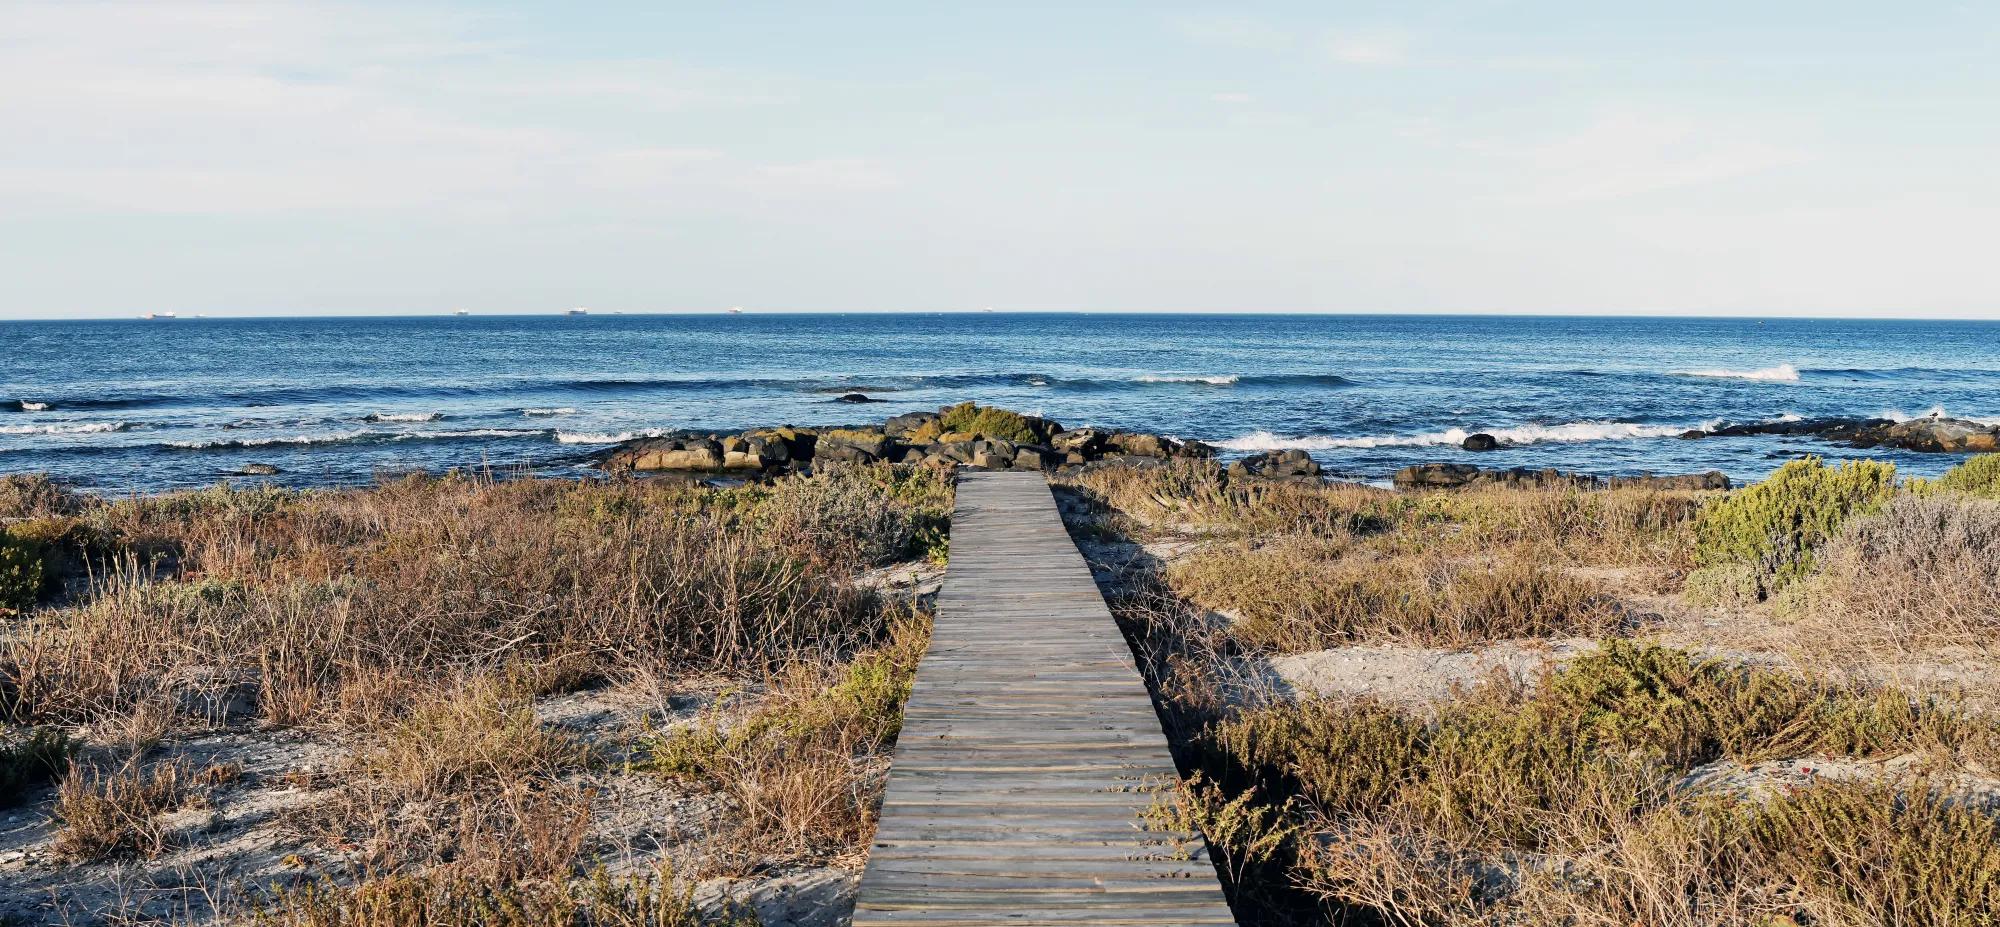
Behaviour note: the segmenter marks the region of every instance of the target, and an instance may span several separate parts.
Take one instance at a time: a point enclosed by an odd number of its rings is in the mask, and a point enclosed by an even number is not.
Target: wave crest
[[[1771,382],[1796,382],[1800,380],[1800,373],[1792,364],[1786,363],[1771,367],[1749,370],[1733,370],[1718,368],[1710,368],[1676,371],[1676,375],[1693,377],[1737,379]]]
[[[1588,421],[1553,425],[1531,425],[1473,430],[1457,427],[1435,432],[1401,435],[1343,437],[1339,436],[1305,436],[1289,437],[1261,431],[1217,443],[1218,447],[1231,450],[1254,451],[1290,449],[1317,450],[1429,446],[1458,446],[1473,433],[1491,434],[1504,445],[1525,445],[1541,443],[1570,443],[1672,437],[1689,430],[1689,426],[1600,421]]]
[[[82,422],[27,425],[8,425],[0,426],[0,434],[17,435],[42,434],[95,434],[121,432],[131,429],[132,423],[125,422],[95,423]]]

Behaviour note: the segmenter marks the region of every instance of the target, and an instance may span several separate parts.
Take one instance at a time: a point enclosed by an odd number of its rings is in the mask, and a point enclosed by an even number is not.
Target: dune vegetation
[[[1239,916],[1249,923],[1441,925],[1952,925],[1985,923],[2000,906],[2000,734],[1990,691],[2000,672],[2000,504],[1982,497],[2000,456],[1973,457],[1941,480],[1899,483],[1887,464],[1793,461],[1764,482],[1727,493],[1625,488],[1480,488],[1414,493],[1237,478],[1200,462],[1091,469],[1062,478],[1071,532],[1098,565],[1190,771],[1160,813],[1204,831]]]
[[[0,478],[0,603],[11,615],[0,643],[0,795],[48,822],[15,835],[0,881],[15,921],[222,920],[294,925],[539,924],[693,924],[751,918],[760,884],[787,879],[846,886],[866,842],[909,676],[928,636],[927,606],[918,587],[944,557],[952,481],[936,468],[836,465],[766,483],[716,488],[680,482],[408,477],[353,491],[217,488],[116,501],[80,497],[37,477]]]

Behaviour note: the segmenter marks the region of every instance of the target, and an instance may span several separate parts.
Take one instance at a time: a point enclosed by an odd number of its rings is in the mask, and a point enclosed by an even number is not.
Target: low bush
[[[88,498],[80,495],[42,473],[0,474],[0,520],[37,518],[76,515],[89,505]]]
[[[934,442],[943,434],[962,433],[1023,444],[1045,443],[1053,435],[1053,425],[1047,421],[996,407],[982,407],[970,401],[944,408],[938,418],[924,423],[906,437],[912,443]]]
[[[0,739],[0,809],[12,807],[21,801],[25,792],[58,776],[66,770],[77,749],[77,744],[68,733],[58,728],[41,727],[12,733]]]
[[[1982,454],[1971,457],[1942,474],[1938,480],[1921,483],[1920,489],[1927,492],[1944,491],[1957,492],[1992,500],[2000,500],[2000,454]]]
[[[1850,461],[1828,468],[1817,457],[1788,462],[1762,482],[1708,502],[1695,521],[1695,560],[1704,568],[1729,570],[1750,567],[1759,598],[1766,598],[1808,574],[1814,566],[1818,550],[1850,518],[1877,512],[1895,490],[1894,465],[1871,461]]]
[[[1855,519],[1824,549],[1820,570],[1805,587],[1795,609],[1808,632],[1802,636],[1809,642],[1836,642],[1849,656],[1938,646],[2000,647],[2000,503],[1949,495],[1905,496],[1892,500],[1878,516]]]
[[[45,550],[41,544],[15,537],[10,530],[0,529],[0,618],[12,617],[26,611],[38,601],[48,582],[48,572],[45,566]]]

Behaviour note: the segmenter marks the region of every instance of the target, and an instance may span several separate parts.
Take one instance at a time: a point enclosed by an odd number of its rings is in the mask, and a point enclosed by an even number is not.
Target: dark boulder
[[[280,474],[282,470],[274,465],[263,463],[248,463],[236,470],[234,475],[243,476],[271,476]]]
[[[1439,463],[1427,463],[1408,466],[1396,472],[1391,480],[1397,488],[1412,489],[1455,488],[1469,485],[1478,479],[1482,472],[1478,467],[1467,464]]]
[[[1302,479],[1318,480],[1322,473],[1322,467],[1304,450],[1289,449],[1268,451],[1238,460],[1230,464],[1227,471],[1231,478]]]
[[[884,424],[884,432],[892,436],[903,436],[915,431],[924,426],[939,419],[940,414],[932,412],[913,412],[890,417]]]
[[[861,393],[849,393],[838,396],[831,401],[842,403],[857,404],[879,403],[887,401],[873,398]]]
[[[1500,445],[1499,440],[1493,435],[1489,433],[1474,433],[1464,439],[1461,445],[1465,451],[1482,452],[1497,450]]]
[[[1727,490],[1733,487],[1730,479],[1721,471],[1708,471],[1703,473],[1665,476],[1610,477],[1605,484],[1611,488],[1637,487],[1664,490],[1685,490],[1690,491]]]

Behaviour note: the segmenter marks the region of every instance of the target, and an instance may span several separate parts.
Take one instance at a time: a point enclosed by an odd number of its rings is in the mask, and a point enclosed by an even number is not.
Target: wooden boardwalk
[[[853,925],[988,925],[993,924],[1218,925],[1234,923],[1204,849],[1183,860],[1188,844],[1140,829],[1139,814],[1154,801],[1144,785],[1172,781],[1175,771],[1157,715],[1123,637],[1070,538],[1040,472],[965,473],[958,485],[949,562],[929,650],[919,666],[895,753],[879,825],[858,894]]]

